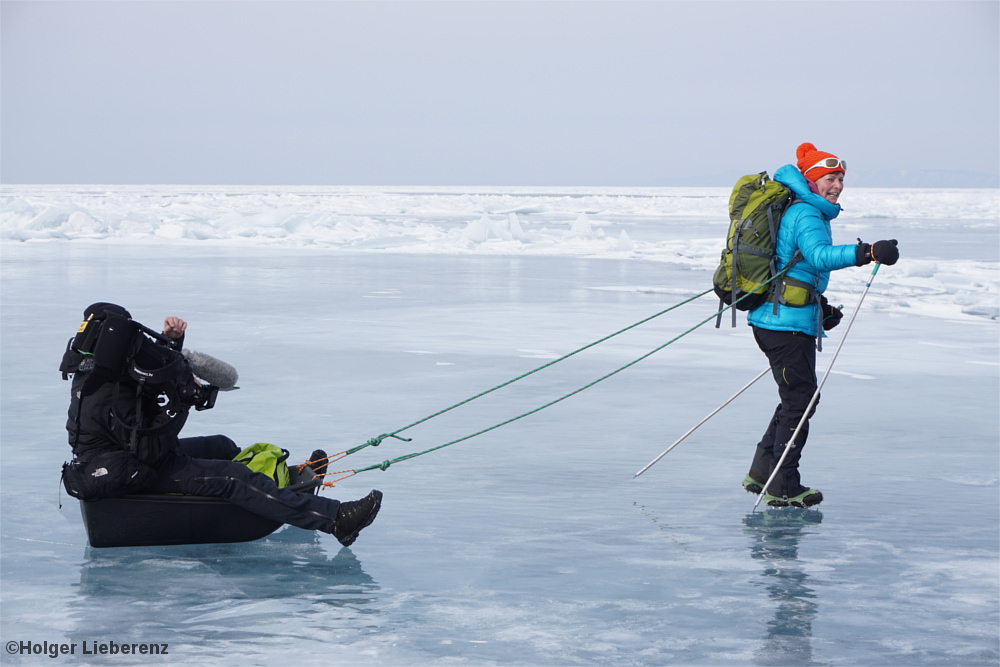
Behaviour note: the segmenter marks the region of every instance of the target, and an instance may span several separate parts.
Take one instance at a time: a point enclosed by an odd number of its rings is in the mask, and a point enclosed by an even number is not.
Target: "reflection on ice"
[[[358,559],[350,549],[342,548],[331,558],[315,532],[287,527],[272,535],[251,543],[105,549],[86,548],[81,572],[80,592],[88,596],[109,597],[132,591],[135,575],[154,580],[166,591],[173,591],[180,595],[192,592],[202,597],[206,591],[223,590],[227,600],[253,600],[306,596],[336,604],[356,604],[371,601],[367,594],[377,591],[378,587],[369,575],[364,572]],[[260,566],[279,555],[284,561],[278,570],[263,577]]]
[[[786,508],[777,510],[767,509],[747,515],[743,520],[750,543],[750,557],[764,562],[763,581],[770,598],[775,605],[773,618],[767,622],[768,630],[762,646],[755,655],[755,663],[762,665],[813,665],[812,626],[817,614],[816,594],[808,585],[809,577],[798,560],[799,540],[809,533],[808,528],[822,523],[822,513],[814,509]]]
[[[316,533],[289,527],[257,542],[238,544],[99,549],[85,548],[77,594],[68,602],[68,613],[76,628],[66,633],[70,640],[78,642],[102,639],[149,641],[150,636],[175,645],[194,643],[239,641],[244,638],[256,641],[317,633],[341,632],[352,635],[372,622],[364,617],[377,613],[380,588],[350,549],[342,548],[331,556]]]

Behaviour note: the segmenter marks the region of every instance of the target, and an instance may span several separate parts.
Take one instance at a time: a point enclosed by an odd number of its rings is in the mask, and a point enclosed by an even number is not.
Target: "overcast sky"
[[[423,2],[246,1],[48,2],[4,0],[0,3],[0,181],[5,183],[491,185],[663,185],[685,180],[720,186],[720,173],[771,170],[793,160],[795,146],[806,140],[843,157],[857,173],[908,170],[970,171],[996,177],[1000,168],[1000,2],[984,1],[646,2]]]

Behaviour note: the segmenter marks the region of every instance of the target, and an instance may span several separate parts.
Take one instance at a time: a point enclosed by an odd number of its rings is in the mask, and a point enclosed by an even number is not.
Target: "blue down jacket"
[[[807,180],[795,165],[789,164],[778,169],[773,178],[791,189],[796,200],[788,209],[782,218],[777,240],[778,270],[782,268],[790,261],[797,250],[801,250],[803,257],[787,274],[791,278],[813,285],[821,295],[828,285],[830,271],[854,266],[856,259],[856,245],[833,245],[830,222],[841,212],[840,206],[832,203],[810,190]],[[767,302],[749,312],[748,324],[769,330],[802,332],[812,336],[819,336],[819,305],[814,303],[801,307],[778,305],[778,312],[774,314],[774,303]]]

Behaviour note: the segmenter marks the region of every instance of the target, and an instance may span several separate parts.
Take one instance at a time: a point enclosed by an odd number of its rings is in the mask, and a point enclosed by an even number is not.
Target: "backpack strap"
[[[114,411],[113,416],[131,430],[127,448],[133,455],[137,453],[139,437],[152,437],[162,435],[172,430],[178,433],[187,419],[188,410],[177,394],[177,381],[182,374],[190,371],[187,361],[182,355],[159,344],[149,341],[140,335],[127,357],[125,372],[115,381],[113,406],[118,406],[123,375],[135,382],[134,420],[130,426]],[[156,407],[151,411],[144,410],[144,393],[148,387],[150,393],[166,393],[168,403]],[[143,427],[144,417],[149,426]],[[158,364],[169,359],[163,366]],[[143,368],[144,365],[154,368]]]
[[[111,416],[117,422],[130,429],[129,440],[125,447],[126,451],[134,454],[137,448],[138,434],[138,428],[141,422],[142,409],[141,400],[141,385],[137,384],[135,397],[134,414],[134,418],[132,424],[128,425],[116,409],[120,401],[121,381],[117,380],[113,386]]]
[[[739,230],[744,221],[740,221],[734,231],[733,239],[731,278],[731,289],[730,304],[735,304],[737,300],[737,288],[739,268],[738,264],[739,250]],[[731,309],[732,315],[732,327],[735,328],[737,323],[736,309],[734,305]]]

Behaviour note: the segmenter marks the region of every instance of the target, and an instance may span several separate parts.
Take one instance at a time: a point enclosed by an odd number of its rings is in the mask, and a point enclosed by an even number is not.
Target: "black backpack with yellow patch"
[[[111,497],[139,491],[149,486],[157,478],[153,466],[164,458],[185,422],[191,407],[200,410],[212,408],[219,388],[197,382],[186,359],[170,340],[134,321],[119,307],[109,307],[86,319],[68,344],[60,368],[65,380],[74,375],[73,394],[70,415],[71,444],[74,448],[74,460],[63,465],[63,483],[69,494],[80,499]],[[96,410],[109,410],[101,447],[77,445],[83,413]]]

